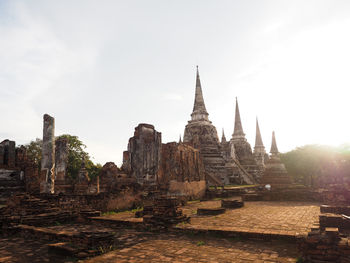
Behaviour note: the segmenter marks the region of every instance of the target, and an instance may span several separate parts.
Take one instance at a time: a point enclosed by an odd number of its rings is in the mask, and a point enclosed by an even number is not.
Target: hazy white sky
[[[314,143],[336,145],[350,141],[349,103],[350,73],[350,0],[283,1],[184,0],[96,1],[40,0],[34,1],[0,0],[0,107],[1,117],[0,140],[10,138],[21,144],[42,136],[42,114],[47,113],[56,118],[56,135],[67,133],[78,136],[88,146],[87,150],[96,162],[113,161],[120,165],[124,150],[138,123],[152,123],[162,134],[163,142],[177,141],[190,117],[193,105],[195,84],[195,65],[199,65],[204,97],[210,119],[217,128],[221,138],[221,129],[225,128],[226,137],[231,138],[234,121],[234,100],[238,96],[243,127],[249,141],[254,147],[255,129],[255,117],[258,116],[265,146],[269,151],[272,130],[276,131],[277,142],[281,153],[302,145]]]

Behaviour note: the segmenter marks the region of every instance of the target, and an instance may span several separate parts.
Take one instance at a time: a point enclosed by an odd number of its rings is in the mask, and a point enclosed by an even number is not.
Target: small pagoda
[[[284,164],[282,163],[280,159],[276,141],[275,136],[275,132],[273,132],[272,135],[272,141],[269,160],[265,163],[265,170],[260,183],[264,185],[270,185],[272,189],[280,188],[284,188],[290,186],[293,182],[291,177],[289,176]]]

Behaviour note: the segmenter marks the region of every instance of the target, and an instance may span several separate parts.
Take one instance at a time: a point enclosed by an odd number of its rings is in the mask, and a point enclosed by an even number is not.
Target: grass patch
[[[115,215],[119,213],[122,213],[120,212],[112,211],[109,211],[102,213],[102,216]]]
[[[138,207],[136,208],[131,210],[131,212],[135,213],[139,211],[143,211],[143,207]]]
[[[205,242],[203,241],[198,241],[197,244],[197,246],[201,246],[205,245]]]
[[[241,185],[231,184],[227,184],[229,185],[225,185],[224,188],[226,189],[241,188],[249,188],[259,186],[257,185]],[[209,186],[209,189],[213,189],[214,191],[215,187],[213,186]],[[218,186],[217,189],[222,189],[222,187],[220,186]]]
[[[142,211],[143,209],[143,207],[138,207],[136,208],[131,210],[117,211],[109,211],[102,213],[102,216],[114,215],[126,212],[137,213],[135,212]]]
[[[199,198],[198,200],[196,200],[188,201],[187,204],[190,204],[200,202]]]

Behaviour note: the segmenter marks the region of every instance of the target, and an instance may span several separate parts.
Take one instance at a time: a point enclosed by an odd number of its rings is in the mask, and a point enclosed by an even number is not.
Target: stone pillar
[[[18,167],[22,169],[25,167],[28,160],[27,159],[27,149],[23,145],[16,149],[16,167]]]
[[[15,167],[16,157],[16,143],[13,141],[8,141],[8,166],[11,168]]]
[[[3,165],[4,165],[4,147],[1,143],[0,145],[0,166]]]
[[[14,141],[6,140],[5,140],[0,144],[3,145],[4,150],[3,157],[3,164],[6,165],[10,168],[14,168],[15,167],[16,159],[16,145]]]
[[[54,135],[55,123],[54,118],[45,113],[43,119],[44,124],[43,127],[43,137],[42,154],[41,171],[42,177],[40,193],[49,193],[54,194],[55,166],[55,139]]]
[[[60,138],[55,141],[55,163],[56,175],[55,180],[63,182],[65,180],[68,164],[68,152],[69,154],[68,147],[68,142],[67,138]]]
[[[100,193],[100,176],[98,175],[96,179],[96,186],[97,184],[96,189],[96,193]]]

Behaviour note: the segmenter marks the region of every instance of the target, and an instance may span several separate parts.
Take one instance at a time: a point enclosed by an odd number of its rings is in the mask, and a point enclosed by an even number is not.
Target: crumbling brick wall
[[[198,198],[203,196],[206,188],[204,167],[198,150],[186,144],[173,142],[162,145],[161,160],[160,168],[158,174],[158,184],[168,187],[168,193],[172,195],[187,196],[191,198]]]
[[[162,146],[161,139],[161,133],[156,131],[153,125],[147,124],[139,124],[135,129],[134,136],[129,139],[128,148],[128,154],[124,152],[123,168],[130,171],[131,176],[135,177],[138,183],[142,184],[147,183],[155,184],[157,181],[157,175],[160,161],[161,147]]]

